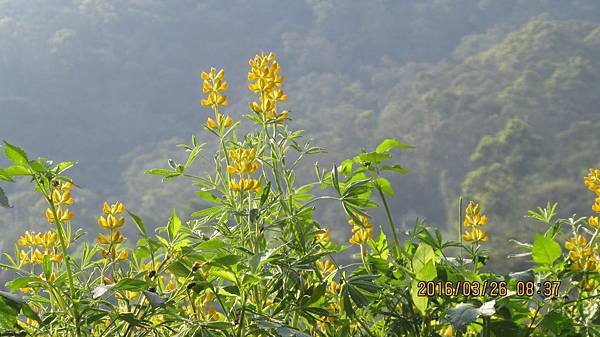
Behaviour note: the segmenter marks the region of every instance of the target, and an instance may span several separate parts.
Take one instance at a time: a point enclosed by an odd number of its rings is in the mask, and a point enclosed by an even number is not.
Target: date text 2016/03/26
[[[417,295],[422,297],[443,296],[488,296],[492,297],[505,296],[509,293],[509,284],[505,281],[458,281],[454,282],[450,281],[420,281],[417,283],[418,289]],[[516,281],[514,285],[514,292],[516,296],[528,296],[541,295],[547,297],[558,296],[560,285],[560,281],[546,281],[542,282],[526,281]]]

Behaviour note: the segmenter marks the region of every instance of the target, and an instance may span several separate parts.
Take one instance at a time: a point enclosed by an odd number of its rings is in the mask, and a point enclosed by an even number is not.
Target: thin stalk
[[[375,185],[384,206],[388,222],[394,241],[395,245],[396,257],[400,257],[400,245],[393,220],[389,206],[385,197],[382,190],[380,185],[376,183]]]
[[[79,315],[78,312],[77,303],[74,301],[75,297],[75,290],[72,273],[70,265],[70,256],[68,255],[65,237],[64,229],[60,220],[58,216],[56,208],[52,199],[52,193],[50,196],[46,196],[48,202],[55,221],[55,227],[56,227],[63,255],[65,258],[65,262],[68,279],[69,283],[71,298],[73,301],[73,314],[75,319],[76,329],[76,336],[80,335]]]

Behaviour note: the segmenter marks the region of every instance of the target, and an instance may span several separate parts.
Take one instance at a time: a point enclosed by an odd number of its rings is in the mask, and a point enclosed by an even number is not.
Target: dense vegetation
[[[281,68],[273,53],[260,53],[249,61],[248,87],[252,93],[248,113],[242,116],[228,112],[229,93],[224,71],[213,68],[201,74],[203,96],[199,103],[210,111],[202,128],[213,146],[211,150],[194,135],[189,143],[178,144],[186,155],[183,161],[168,159],[168,167],[152,168],[144,173],[162,177],[163,182],[183,179],[193,186],[198,197],[211,206],[197,208],[190,221],[182,221],[174,208],[167,222],[153,231],[122,202],[104,202],[97,220],[100,232],[93,242],[76,224],[77,214],[74,208],[78,187],[68,175],[76,163],[31,158],[23,149],[4,141],[3,152],[10,165],[0,168],[0,179],[4,185],[25,177],[46,206],[43,232],[25,231],[17,240],[14,253],[4,253],[0,268],[15,273],[0,293],[0,334],[16,336],[56,336],[303,337],[366,336],[372,337],[529,336],[594,336],[600,334],[599,296],[600,169],[589,169],[582,183],[595,197],[589,217],[557,219],[556,203],[527,213],[538,230],[515,244],[531,268],[504,274],[483,271],[490,258],[490,243],[504,239],[487,230],[496,226],[477,201],[459,202],[458,240],[448,239],[419,219],[409,231],[399,231],[389,202],[395,192],[389,177],[408,174],[393,154],[415,148],[390,137],[382,141],[372,150],[364,150],[326,170],[315,163],[313,180],[306,185],[298,181],[299,164],[324,150],[309,144],[289,120],[293,113],[280,107],[288,99]],[[497,198],[506,190],[487,186],[487,175],[509,189],[511,177],[535,168],[540,138],[521,120],[512,118],[500,133],[482,138],[471,160],[480,166],[468,174],[463,188],[476,195],[478,183],[488,192],[480,196],[499,211],[510,205]],[[342,245],[331,240],[331,230],[313,217],[316,210],[323,207],[323,200],[333,201],[352,229]],[[375,213],[382,216],[389,235],[373,223]],[[335,254],[356,252],[349,263],[341,263]],[[10,207],[10,202],[0,188],[0,207]],[[137,229],[138,240],[125,234],[128,227]],[[200,173],[193,164],[201,160],[206,173]]]
[[[290,77],[292,119],[318,146],[327,145],[328,154],[316,158],[323,167],[355,154],[353,148],[374,148],[382,138],[401,138],[419,149],[401,156],[412,176],[391,178],[397,192],[391,207],[401,229],[408,229],[418,215],[453,238],[457,238],[458,197],[479,199],[496,225],[489,231],[497,237],[489,266],[500,272],[510,269],[505,256],[515,251],[504,239],[518,239],[535,228],[523,219],[528,208],[564,199],[558,211],[563,216],[584,213],[585,197],[578,182],[586,167],[598,167],[598,78],[600,5],[595,1],[383,1],[366,4],[343,1],[295,2],[263,1],[258,6],[241,0],[232,3],[183,1],[175,4],[156,1],[59,1],[55,3],[0,1],[0,101],[2,112],[1,137],[50,157],[66,160],[77,158],[82,164],[73,178],[84,188],[78,193],[78,223],[91,233],[98,232],[93,225],[96,205],[106,199],[120,199],[137,210],[153,229],[174,206],[186,220],[193,211],[208,206],[187,183],[174,181],[169,189],[142,171],[161,165],[167,159],[184,160],[170,153],[186,134],[197,134],[200,142],[208,140],[198,132],[202,114],[197,107],[200,65],[225,66],[234,79],[243,77],[245,62],[238,56],[260,48],[276,50]],[[0,226],[8,233],[1,247],[9,251],[21,228],[40,230],[39,210],[44,207],[24,182],[7,189],[15,208],[0,211]],[[325,202],[315,216],[339,237],[349,234],[336,204]],[[236,80],[231,83],[231,113],[246,111],[245,82]],[[310,181],[313,167],[300,165],[298,181]],[[381,224],[386,218],[375,216],[374,221]],[[27,132],[16,133],[24,124]]]

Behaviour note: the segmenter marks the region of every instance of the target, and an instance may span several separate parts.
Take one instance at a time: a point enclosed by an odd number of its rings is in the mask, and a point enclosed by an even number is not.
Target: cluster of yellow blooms
[[[62,182],[53,190],[51,198],[56,208],[56,216],[61,223],[67,222],[73,219],[74,215],[71,211],[63,206],[69,206],[73,204],[73,199],[71,195],[71,190],[74,185],[70,182]],[[49,224],[54,224],[56,220],[55,215],[50,208],[46,208],[45,215]]]
[[[230,150],[229,155],[232,160],[231,164],[227,168],[228,174],[236,174],[240,177],[239,180],[231,178],[229,182],[230,188],[235,191],[248,191],[252,190],[256,192],[260,191],[260,184],[259,180],[252,178],[251,175],[257,171],[260,166],[256,156],[256,149],[243,149],[241,148],[236,150]]]
[[[210,321],[219,321],[219,313],[211,302],[215,296],[210,292],[206,292],[206,294],[195,299],[194,302],[195,306],[189,305],[183,306],[183,311],[190,315],[195,315],[199,313],[194,311],[194,306],[198,310],[203,319]]]
[[[568,257],[571,262],[571,270],[578,272],[591,272],[600,271],[600,259],[594,250],[594,242],[588,242],[587,238],[581,234],[565,242],[565,247],[569,252]],[[592,211],[600,214],[600,169],[590,169],[588,174],[584,179],[584,183],[589,190],[595,193],[596,196],[594,204],[592,206]],[[597,287],[597,283],[589,279],[586,275],[579,285],[582,289],[590,291]],[[598,216],[589,216],[587,223],[593,229],[597,231],[600,229]]]
[[[30,263],[35,264],[42,264],[45,256],[48,256],[51,262],[61,262],[63,259],[63,255],[58,252],[58,237],[55,231],[50,230],[44,233],[38,233],[36,234],[26,231],[23,236],[19,237],[17,241],[17,244],[22,247],[28,247],[30,251],[20,250],[19,257],[21,265],[25,265]]]
[[[202,90],[207,96],[206,98],[201,100],[200,103],[203,106],[209,106],[213,108],[215,112],[215,119],[208,117],[207,122],[208,128],[213,129],[221,128],[222,126],[227,127],[231,126],[233,123],[233,119],[229,116],[225,116],[217,111],[220,106],[224,106],[228,104],[227,97],[222,94],[228,87],[228,83],[224,79],[224,70],[222,69],[217,72],[215,68],[211,68],[209,72],[202,72],[201,77],[203,84]]]
[[[250,70],[248,74],[249,89],[258,95],[259,100],[250,103],[250,108],[256,113],[263,116],[268,120],[282,121],[288,119],[288,114],[285,110],[280,114],[277,113],[277,103],[282,102],[287,100],[287,96],[283,91],[281,87],[285,77],[279,75],[281,68],[275,58],[275,54],[271,52],[268,54],[263,53],[249,60]]]
[[[319,260],[317,260],[316,263],[317,267],[324,275],[328,275],[334,272],[336,269],[335,265],[329,260],[326,260],[323,262]]]
[[[352,231],[352,235],[350,239],[349,238],[349,243],[357,245],[363,245],[367,243],[367,241],[373,237],[373,225],[370,221],[370,219],[366,216],[361,215],[357,215],[358,219],[360,220],[360,224],[355,222],[352,218],[347,222],[353,226]]]
[[[484,242],[488,240],[488,235],[486,231],[481,228],[489,222],[487,216],[481,214],[480,205],[472,201],[471,200],[466,208],[465,217],[463,224],[466,228],[472,228],[471,231],[467,231],[462,235],[462,239],[468,242],[475,243]]]
[[[330,242],[330,236],[329,229],[325,229],[315,235],[315,239],[320,243],[324,245]]]
[[[116,245],[122,243],[125,237],[117,230],[124,225],[125,219],[124,217],[118,217],[125,209],[124,203],[117,202],[111,205],[106,202],[103,205],[103,212],[107,217],[101,216],[98,219],[98,223],[100,227],[110,232],[106,235],[100,233],[97,238],[98,243],[102,245],[108,245],[107,249],[102,248],[100,251],[103,258],[109,257],[114,260],[124,260],[128,258],[128,252],[124,249],[117,252]]]

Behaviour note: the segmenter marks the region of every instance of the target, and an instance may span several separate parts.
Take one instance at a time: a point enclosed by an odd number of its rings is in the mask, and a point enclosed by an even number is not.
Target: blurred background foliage
[[[175,145],[200,132],[207,113],[197,105],[201,95],[199,73],[212,66],[225,68],[230,88],[228,113],[238,120],[246,113],[250,93],[246,87],[247,59],[259,51],[276,51],[284,71],[293,127],[307,130],[305,134],[329,151],[318,160],[325,169],[365,148],[372,149],[382,138],[395,137],[418,148],[403,154],[401,160],[412,173],[392,181],[398,192],[391,207],[406,229],[418,216],[456,238],[458,234],[458,196],[479,200],[490,219],[491,267],[502,273],[513,263],[505,258],[513,249],[507,240],[529,238],[537,229],[524,218],[528,210],[558,200],[560,215],[585,215],[591,199],[581,180],[588,167],[600,167],[600,2],[593,0],[489,0],[357,1],[335,0],[278,1],[274,0],[248,1],[69,0],[45,1],[0,0],[0,137],[33,153],[58,160],[79,160],[79,166],[72,172],[81,189],[75,192],[78,225],[94,232],[102,200],[121,200],[150,224],[165,224],[172,208],[188,215],[206,205],[194,195],[194,187],[182,181],[160,183],[160,179],[142,174],[147,169],[166,165],[178,150]],[[0,209],[1,249],[11,250],[17,234],[27,229],[39,229],[43,221],[43,207],[26,185],[6,186],[14,209]],[[341,243],[351,231],[337,204],[330,204],[318,216],[322,224],[332,228]],[[313,167],[305,166],[301,179],[313,180]]]

